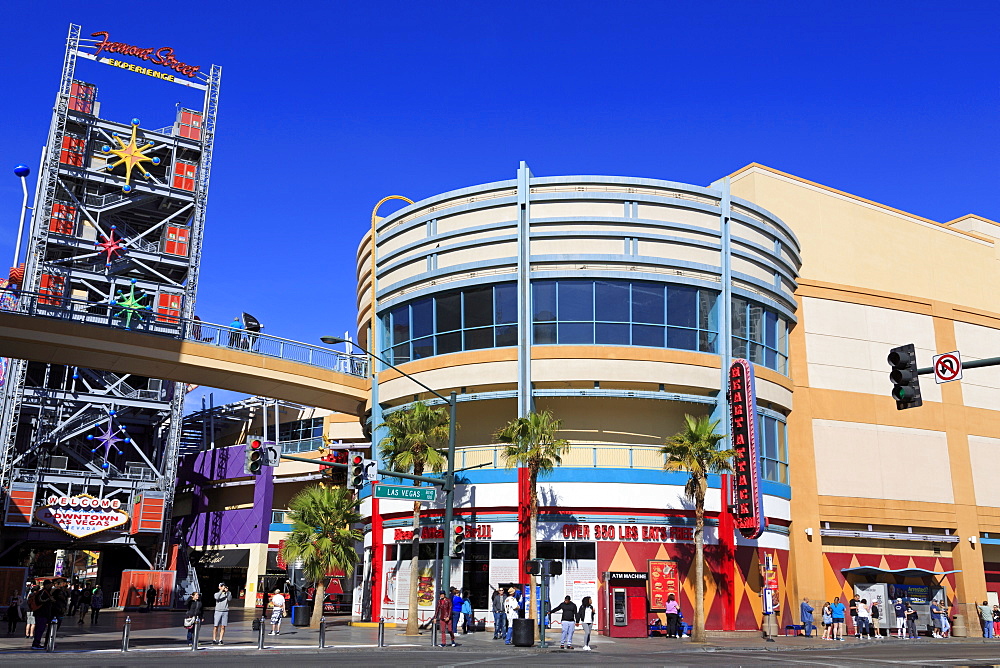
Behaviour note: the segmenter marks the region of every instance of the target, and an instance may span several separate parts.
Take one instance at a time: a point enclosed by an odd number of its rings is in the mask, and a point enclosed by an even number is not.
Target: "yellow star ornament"
[[[119,160],[113,163],[110,158],[106,169],[110,171],[121,165],[125,165],[125,183],[121,189],[126,193],[132,192],[130,181],[133,168],[140,170],[143,176],[147,178],[151,176],[140,163],[149,162],[157,166],[160,162],[159,158],[146,156],[145,152],[153,146],[153,142],[148,142],[140,147],[137,143],[136,136],[139,123],[139,119],[132,119],[132,131],[130,140],[127,145],[116,133],[114,137],[120,146],[117,150],[106,145],[102,147],[102,152],[116,156]]]

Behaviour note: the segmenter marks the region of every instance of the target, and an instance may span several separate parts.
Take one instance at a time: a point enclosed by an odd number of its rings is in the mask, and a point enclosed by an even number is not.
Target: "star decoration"
[[[112,306],[116,306],[119,310],[114,314],[116,318],[124,319],[125,330],[131,329],[132,319],[135,318],[137,322],[142,322],[147,312],[152,310],[151,306],[145,305],[141,302],[147,295],[136,295],[136,279],[132,279],[129,294],[125,295],[121,290],[118,290],[116,299],[111,302]]]
[[[118,150],[106,145],[102,147],[102,152],[113,155],[119,158],[118,162],[112,163],[109,157],[108,172],[121,165],[125,165],[125,183],[121,189],[126,193],[132,192],[130,181],[133,168],[139,170],[144,177],[150,178],[150,173],[145,170],[141,163],[150,162],[157,166],[160,162],[159,158],[146,156],[144,152],[148,150],[153,146],[153,142],[147,142],[141,146],[137,145],[136,137],[139,124],[139,119],[132,118],[132,131],[130,140],[127,145],[117,134],[113,135],[119,146]]]
[[[124,453],[118,447],[118,443],[130,444],[131,440],[123,427],[114,424],[115,410],[108,410],[109,415],[108,423],[98,435],[88,435],[86,440],[96,440],[100,443],[91,450],[92,453],[97,453],[98,449],[103,447],[103,461],[101,465],[102,469],[109,469],[108,457],[112,448],[120,455]],[[121,434],[124,438],[118,436]]]
[[[106,268],[111,266],[112,256],[124,254],[125,250],[125,246],[121,243],[123,239],[115,239],[115,234],[116,226],[112,226],[109,235],[105,237],[105,241],[101,242],[95,242],[95,246],[100,249],[99,253],[106,254]]]

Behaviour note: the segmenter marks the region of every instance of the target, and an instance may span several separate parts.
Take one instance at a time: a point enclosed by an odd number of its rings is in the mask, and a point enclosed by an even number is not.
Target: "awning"
[[[872,576],[883,575],[892,575],[904,577],[925,577],[930,576],[939,577],[960,572],[962,570],[934,571],[918,568],[886,569],[869,566],[840,569],[845,574]]]
[[[247,568],[249,563],[249,549],[230,549],[228,550],[213,550],[193,553],[192,558],[198,568]]]

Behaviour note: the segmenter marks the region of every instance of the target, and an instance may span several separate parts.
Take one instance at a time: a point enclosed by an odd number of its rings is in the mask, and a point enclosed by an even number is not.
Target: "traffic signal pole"
[[[961,365],[962,369],[970,369],[987,367],[1000,365],[1000,357],[995,357],[979,360],[967,361],[962,360]],[[927,367],[915,370],[917,375],[925,375],[934,373],[934,367]]]

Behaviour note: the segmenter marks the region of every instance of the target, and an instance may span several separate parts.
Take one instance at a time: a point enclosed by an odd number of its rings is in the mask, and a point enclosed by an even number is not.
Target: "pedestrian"
[[[23,617],[22,602],[20,594],[14,589],[9,600],[8,607],[5,614],[5,618],[8,624],[7,635],[11,635],[15,633],[17,624],[21,621]]]
[[[473,610],[469,596],[469,590],[464,590],[462,598],[462,606],[461,610],[463,618],[462,621],[462,634],[467,635],[470,631],[470,621],[473,632],[475,628],[475,623],[473,614]]]
[[[62,620],[67,612],[70,598],[68,588],[68,583],[64,580],[59,580],[55,582],[52,594],[53,598],[53,622],[58,630],[61,625]]]
[[[506,617],[503,607],[504,597],[499,584],[498,588],[494,589],[491,600],[492,611],[494,615],[494,635],[493,639],[500,639],[504,637],[506,630]]]
[[[26,623],[25,637],[32,638],[36,621],[33,609],[31,607],[31,598],[39,589],[36,585],[31,585],[27,595],[22,604],[22,608],[24,611],[24,616]]]
[[[858,630],[858,637],[871,638],[871,613],[867,604],[867,599],[863,598],[856,602],[856,612],[857,610],[856,622]]]
[[[840,598],[838,595],[831,606],[832,621],[833,635],[833,639],[843,641],[844,624],[845,616],[845,608],[844,604],[840,602]]]
[[[874,639],[881,639],[880,620],[880,616],[881,610],[877,600],[874,600],[870,606],[871,618],[871,622],[873,630]]]
[[[849,601],[849,613],[853,628],[855,637],[860,637],[860,631],[858,625],[858,606],[859,598],[856,593]]]
[[[831,603],[827,600],[822,609],[822,621],[824,628],[823,640],[832,640],[832,630],[833,624]]]
[[[93,590],[90,586],[84,585],[81,591],[79,613],[79,624],[83,624],[85,616],[90,609],[92,601]]]
[[[435,610],[435,616],[441,635],[441,640],[440,647],[447,647],[446,635],[451,634],[451,646],[457,646],[451,624],[452,614],[452,602],[445,592],[442,590],[439,595]]]
[[[232,348],[241,348],[243,336],[242,327],[242,323],[238,315],[229,325],[230,331],[229,333],[228,346]]]
[[[667,625],[666,637],[670,638],[680,638],[681,634],[680,627],[680,607],[673,593],[669,593],[665,606],[665,610]]]
[[[943,638],[950,637],[951,624],[949,618],[949,608],[946,602],[942,601],[940,605],[942,612],[941,617],[942,627],[941,634]]]
[[[596,620],[596,615],[590,595],[582,599],[577,615],[577,620],[582,626],[584,637],[582,649],[585,651],[591,651],[590,643],[592,628]]]
[[[805,637],[813,637],[812,632],[814,628],[813,619],[814,608],[810,605],[808,597],[803,599],[800,605],[800,619],[803,626]]]
[[[81,586],[78,582],[70,592],[70,603],[68,613],[69,616],[75,616],[78,610],[82,593]]]
[[[504,608],[507,619],[507,627],[505,639],[505,644],[512,645],[512,640],[514,621],[518,619],[520,606],[515,595],[515,588],[511,587],[508,591],[508,595],[504,601]]]
[[[1000,637],[1000,606],[994,605],[992,609],[993,621],[993,637],[995,638]]]
[[[95,624],[98,623],[100,612],[104,604],[104,596],[100,586],[98,584],[93,591],[90,605],[91,609],[91,624]]]
[[[907,603],[906,610],[906,617],[907,639],[918,639],[917,625],[919,618],[918,613]]]
[[[567,595],[562,603],[551,609],[550,614],[554,614],[561,611],[562,615],[561,623],[562,631],[560,642],[560,648],[573,649],[572,641],[577,622],[578,609],[575,603],[573,603],[571,597]]]
[[[202,621],[204,605],[198,591],[192,593],[188,600],[185,619],[187,631],[187,640],[188,644],[193,643],[195,624],[196,621]]]
[[[156,599],[157,595],[157,590],[151,583],[145,593],[145,598],[147,606],[147,612],[152,612]]]
[[[993,638],[993,614],[988,602],[984,600],[981,606],[978,606],[983,629],[983,638]]]
[[[452,612],[451,621],[451,635],[456,636],[458,629],[458,624],[461,616],[463,604],[463,599],[459,591],[456,587],[452,587],[451,590]]]
[[[906,619],[906,607],[903,602],[902,598],[897,598],[893,608],[896,622],[897,634],[900,639],[904,638],[905,625]]]
[[[54,599],[52,593],[53,580],[45,580],[42,584],[42,588],[34,593],[29,601],[29,606],[35,614],[35,622],[31,650],[44,650],[43,637],[52,620],[54,605]]]
[[[277,588],[271,597],[271,601],[272,610],[270,620],[272,629],[269,635],[277,636],[280,635],[280,626],[282,618],[286,615],[286,597]],[[313,604],[322,605],[322,602]]]

